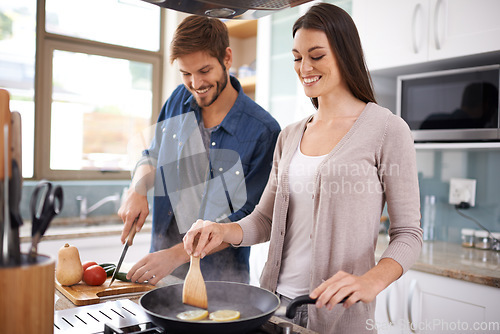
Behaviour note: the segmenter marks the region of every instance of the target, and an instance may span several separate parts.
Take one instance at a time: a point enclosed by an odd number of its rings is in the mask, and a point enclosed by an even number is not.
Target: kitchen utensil
[[[190,266],[185,278],[182,293],[182,299],[183,303],[194,306],[206,309],[208,304],[207,299],[207,293],[205,283],[201,272],[200,263],[200,258],[190,255]],[[209,189],[211,164],[209,163],[205,172],[205,179],[204,190],[201,204],[199,209],[198,218],[203,220],[207,202],[207,194]],[[196,240],[194,245],[196,248]]]
[[[59,282],[55,281],[56,289],[60,291],[64,295],[74,304],[77,306],[95,304],[100,302],[107,297],[113,296],[122,297],[121,295],[145,292],[155,289],[155,285],[118,281],[114,282],[112,287],[107,286],[112,278],[108,278],[102,285],[96,286],[90,286],[82,282],[76,284],[71,286],[62,286]]]
[[[15,265],[19,265],[21,263],[20,242],[19,233],[19,229],[23,222],[22,218],[19,211],[19,205],[21,198],[22,187],[21,180],[22,180],[21,173],[16,161],[12,159],[12,176],[9,187],[10,192],[9,197],[9,207],[10,213],[11,231],[9,245],[9,251],[12,259]]]
[[[10,113],[7,109],[7,113],[3,113],[0,124],[3,124],[3,165],[4,169],[3,187],[3,240],[2,248],[3,250],[2,259],[4,265],[8,265],[11,261],[11,256],[10,252],[11,248],[10,244],[12,239],[11,234],[10,212],[9,207],[9,188],[10,166],[11,162],[10,157],[10,144],[9,137]]]
[[[163,327],[174,333],[202,333],[206,334],[235,333],[241,333],[258,327],[267,321],[278,308],[280,303],[279,298],[268,290],[246,284],[230,282],[219,282],[207,281],[206,284],[209,303],[208,312],[224,309],[238,310],[242,316],[238,320],[223,322],[196,322],[180,320],[176,317],[179,313],[197,308],[181,303],[183,283],[173,284],[150,291],[140,298],[139,303],[150,316],[152,322],[159,326]]]
[[[297,307],[306,303],[315,303],[315,300],[305,296],[300,296],[293,300],[285,309],[280,307],[280,300],[276,295],[266,289],[242,283],[215,281],[206,281],[206,285],[209,303],[208,308],[209,312],[225,309],[229,309],[239,311],[241,315],[239,319],[225,322],[205,321],[191,321],[181,320],[176,317],[179,313],[197,308],[181,303],[183,283],[173,284],[155,289],[146,293],[140,298],[139,303],[149,315],[152,322],[161,327],[168,329],[168,333],[199,333],[210,334],[233,333],[244,333],[257,328],[266,322],[274,313],[293,318]]]
[[[200,265],[200,258],[191,255],[190,260],[190,266],[183,285],[182,299],[183,303],[205,309],[208,307],[207,294],[206,286],[201,272]]]
[[[17,266],[0,267],[0,333],[25,333],[52,334],[54,326],[54,285],[55,259],[51,257],[38,254],[36,262],[28,262],[28,258],[27,254],[22,254],[22,264]]]
[[[9,190],[9,203],[11,226],[11,240],[10,244],[12,257],[15,265],[19,265],[21,262],[19,229],[23,222],[19,209],[19,205],[22,193],[22,164],[22,151],[21,128],[21,115],[17,112],[11,112],[11,144],[12,160],[12,178],[10,179]]]
[[[37,250],[38,244],[48,227],[54,217],[61,212],[63,205],[63,191],[61,186],[53,186],[49,181],[41,181],[36,186],[31,197],[30,204],[30,209],[32,217],[32,243],[29,255],[30,260],[32,261],[36,260]],[[40,195],[40,191],[45,193]]]
[[[139,217],[136,217],[132,224],[131,228],[130,229],[129,234],[126,241],[119,260],[114,272],[111,280],[108,286],[109,287],[112,285],[115,280],[117,273],[118,273],[128,249],[133,243],[133,239],[136,233],[136,224]]]
[[[3,199],[0,203],[1,222],[0,227],[0,262],[4,265],[8,265],[11,259],[10,249],[11,231],[9,211],[9,185],[11,157],[9,136],[10,134],[9,128],[11,121],[11,115],[9,107],[10,98],[9,94],[6,90],[0,89],[0,189],[3,194]]]

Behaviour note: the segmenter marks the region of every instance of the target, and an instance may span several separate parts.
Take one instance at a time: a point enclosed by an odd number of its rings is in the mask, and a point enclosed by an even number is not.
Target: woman
[[[189,254],[205,256],[223,242],[241,246],[255,244],[270,240],[269,256],[261,277],[261,286],[279,294],[283,302],[305,293],[317,299],[316,305],[307,307],[307,327],[320,333],[361,333],[373,328],[375,296],[408,270],[418,257],[422,242],[420,225],[419,194],[415,154],[411,132],[402,119],[376,104],[356,27],[348,14],[336,6],[323,3],[311,7],[306,14],[297,20],[293,28],[294,45],[293,50],[295,68],[307,96],[311,98],[318,111],[310,117],[289,126],[280,133],[275,151],[274,163],[270,178],[258,205],[250,215],[235,223],[221,224],[198,220],[184,238],[185,249]],[[381,214],[386,201],[391,224],[389,231],[390,242],[380,261],[375,265],[374,255]],[[193,248],[193,240],[199,235],[198,244]],[[306,317],[294,320],[303,325]],[[349,298],[341,305],[337,304],[345,297]]]

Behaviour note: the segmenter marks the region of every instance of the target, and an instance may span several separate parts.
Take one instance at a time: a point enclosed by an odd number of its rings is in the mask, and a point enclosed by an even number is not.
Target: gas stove
[[[168,329],[161,328],[154,325],[144,310],[137,304],[130,300],[122,299],[98,304],[83,306],[55,312],[54,323],[54,334],[120,334],[124,333],[135,334],[169,334]],[[276,323],[270,320],[256,330],[249,332],[249,334],[312,333],[306,329],[287,322]]]

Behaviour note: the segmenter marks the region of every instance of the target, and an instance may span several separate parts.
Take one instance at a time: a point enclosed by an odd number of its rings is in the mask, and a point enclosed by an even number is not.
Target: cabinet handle
[[[386,296],[386,308],[387,318],[390,325],[392,325],[393,324],[390,313],[390,299],[392,292],[393,286],[390,286],[388,289]]]
[[[444,4],[444,0],[438,0],[436,3],[434,13],[434,38],[435,46],[437,50],[440,50],[442,46],[442,42],[440,39],[438,26],[439,22],[439,16],[440,10],[443,6]],[[444,21],[443,24],[445,24]]]
[[[410,283],[409,291],[408,296],[408,301],[407,310],[408,318],[410,329],[412,333],[416,333],[415,327],[413,323],[412,313],[412,302],[415,291],[415,289],[417,281],[414,278]]]
[[[419,49],[419,44],[417,38],[417,18],[422,11],[422,7],[421,3],[418,3],[415,7],[413,12],[412,19],[412,38],[413,50],[415,54],[418,54],[420,50]]]

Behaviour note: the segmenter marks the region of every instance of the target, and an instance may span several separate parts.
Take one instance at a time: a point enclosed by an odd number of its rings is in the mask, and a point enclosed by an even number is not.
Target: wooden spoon
[[[207,295],[206,286],[201,272],[200,265],[200,258],[191,255],[190,260],[190,267],[186,276],[183,287],[182,300],[184,304],[186,304],[205,309],[209,308],[208,307]]]

